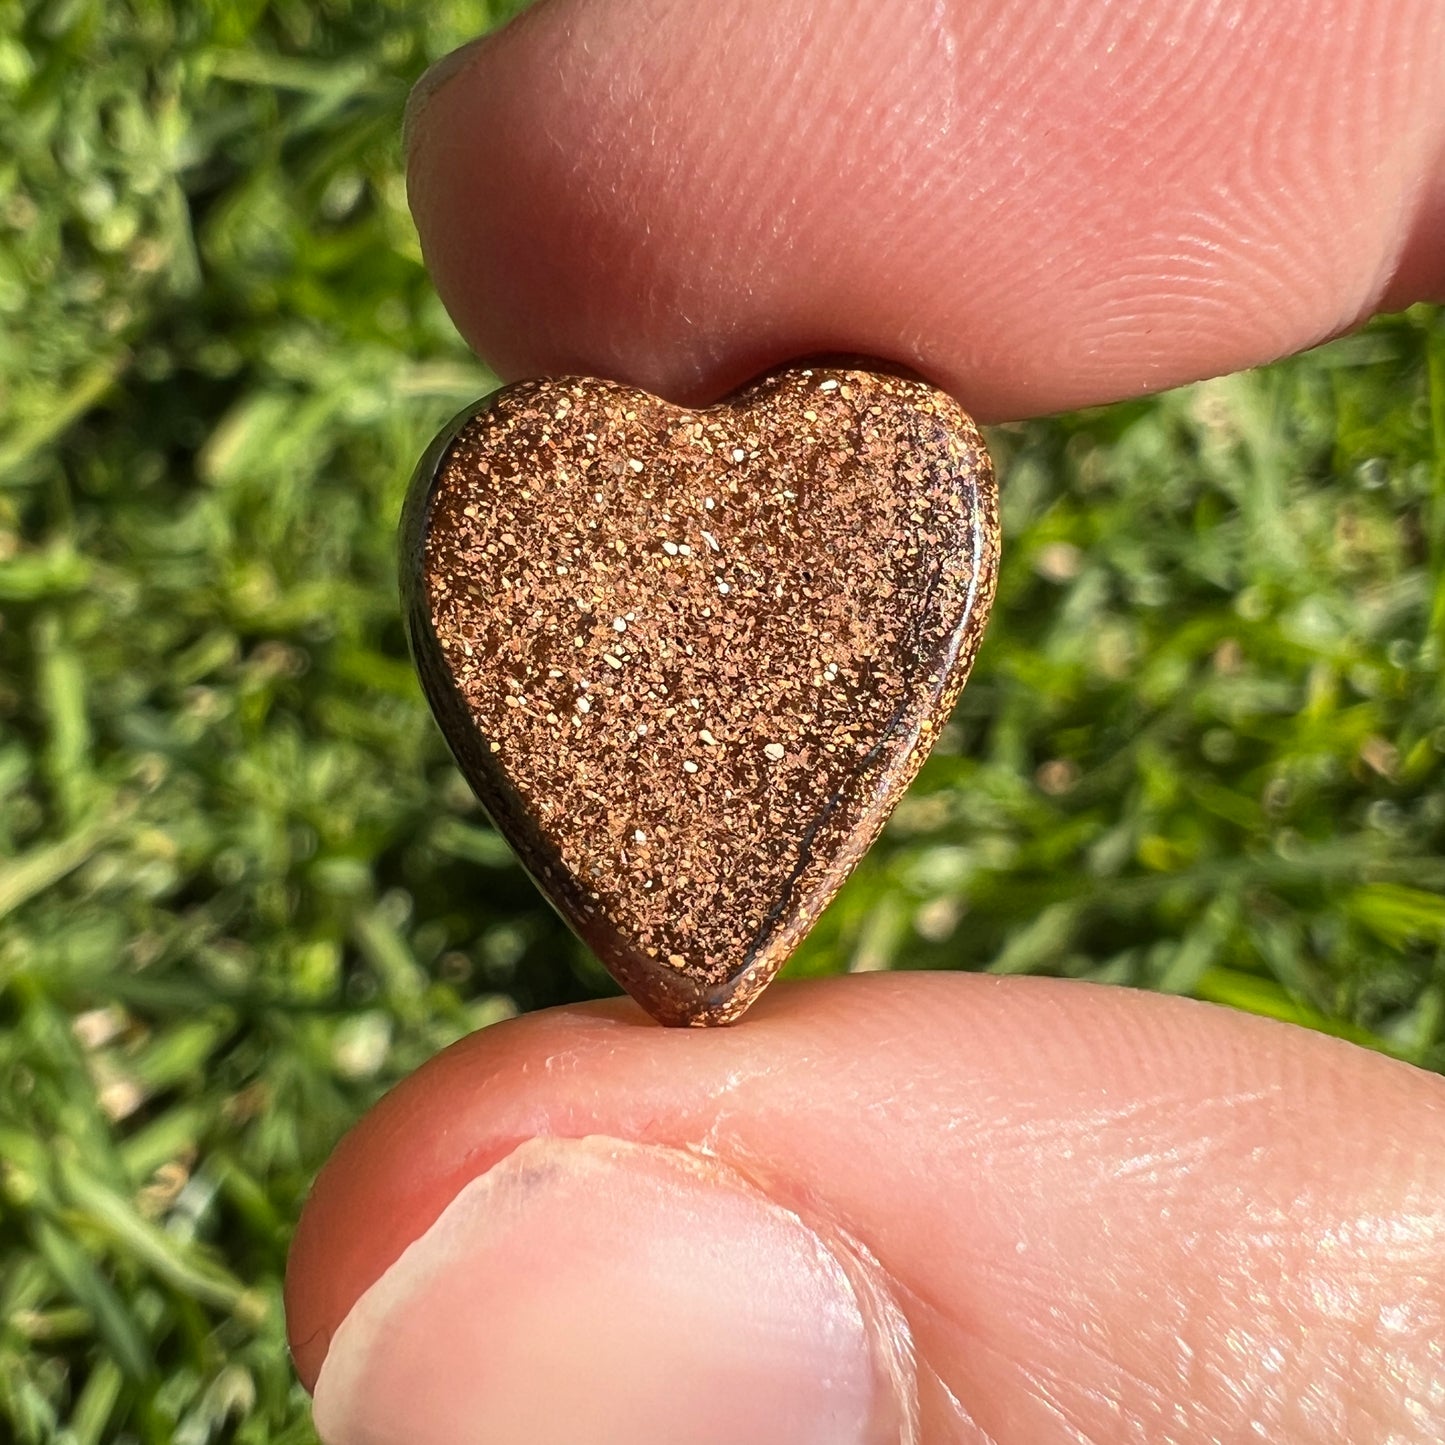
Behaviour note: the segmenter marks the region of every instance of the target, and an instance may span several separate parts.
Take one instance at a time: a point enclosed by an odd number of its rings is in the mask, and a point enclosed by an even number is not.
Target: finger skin
[[[922,371],[988,421],[1111,400],[1272,359],[1348,328],[1378,308],[1445,294],[1445,7],[1436,0],[892,0],[745,0],[703,8],[680,0],[550,0],[471,51],[446,82],[411,108],[409,189],[427,263],[461,332],[505,378],[572,371],[615,377],[681,401],[709,400],[775,362],[830,350],[878,356]]]
[[[1167,1440],[1433,1438],[1445,1424],[1445,1090],[1440,1079],[1321,1036],[1188,1001],[1062,982],[943,974],[865,976],[776,987],[736,1029],[663,1031],[626,1003],[552,1011],[491,1028],[454,1046],[394,1091],[344,1142],[319,1179],[296,1238],[287,1282],[289,1328],[302,1378],[313,1383],[331,1334],[359,1296],[470,1180],[534,1136],[592,1136],[707,1150],[786,1207],[854,1237],[879,1260],[911,1329],[921,1364],[923,1441]]]

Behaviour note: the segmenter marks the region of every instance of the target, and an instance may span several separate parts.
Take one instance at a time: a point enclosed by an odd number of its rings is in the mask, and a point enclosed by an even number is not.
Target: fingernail
[[[477,50],[489,39],[491,35],[484,35],[467,43],[436,61],[421,75],[412,88],[405,104],[402,129],[404,154],[408,153],[416,128],[425,109],[454,76],[467,67]]]
[[[461,1191],[442,1215],[359,1300],[336,1333],[315,1389],[315,1424],[326,1445],[642,1445],[898,1445],[913,1438],[911,1357],[904,1326],[865,1273],[877,1266],[834,1245],[726,1169],[680,1151],[597,1139],[529,1141]]]

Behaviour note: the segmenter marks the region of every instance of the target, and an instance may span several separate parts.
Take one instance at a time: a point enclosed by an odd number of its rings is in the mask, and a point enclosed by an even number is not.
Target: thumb
[[[495,1027],[456,1045],[394,1091],[343,1144],[319,1180],[297,1235],[287,1282],[291,1339],[327,1445],[576,1445],[853,1445],[961,1442],[1435,1440],[1445,1435],[1445,1092],[1439,1079],[1320,1036],[1187,1001],[1052,981],[939,974],[862,976],[774,988],[735,1030],[662,1031],[625,1003],[553,1011]]]

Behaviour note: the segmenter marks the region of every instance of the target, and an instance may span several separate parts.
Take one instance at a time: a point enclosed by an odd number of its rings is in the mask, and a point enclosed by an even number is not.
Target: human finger
[[[941,974],[862,976],[775,988],[732,1030],[663,1031],[626,1003],[552,1011],[489,1029],[451,1048],[390,1095],[345,1141],[319,1180],[296,1239],[288,1280],[290,1334],[327,1445],[510,1441],[675,1442],[1029,1441],[1435,1440],[1445,1427],[1445,1089],[1439,1079],[1331,1039],[1189,1001],[1061,982]]]
[[[872,355],[909,366],[952,391],[986,421],[1125,397],[1272,359],[1351,327],[1375,310],[1445,293],[1445,7],[1432,0],[1137,0],[1133,3],[1015,0],[748,0],[706,8],[671,0],[548,0],[423,82],[411,110],[409,188],[427,262],[458,327],[504,378],[571,371],[615,377],[681,401],[708,400],[775,362],[824,351]]]

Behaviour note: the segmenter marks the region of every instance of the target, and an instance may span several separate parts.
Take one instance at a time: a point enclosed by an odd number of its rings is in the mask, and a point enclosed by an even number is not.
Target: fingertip
[[[918,1399],[923,1440],[960,1404],[994,1438],[1041,1438],[1050,1417],[1015,1362],[1035,1358],[1069,1386],[1068,1411],[1081,1433],[1105,1431],[1095,1406],[1110,1399],[1149,1438],[1159,1438],[1179,1389],[1172,1363],[1186,1349],[1201,1371],[1184,1440],[1202,1440],[1244,1414],[1266,1438],[1308,1438],[1303,1410],[1324,1398],[1305,1387],[1323,1377],[1339,1419],[1402,1418],[1445,1301],[1436,1261],[1445,1231],[1445,1187],[1430,1160],[1445,1150],[1445,1097],[1439,1080],[1331,1039],[1187,1001],[1068,983],[958,975],[870,975],[773,988],[741,1025],[716,1031],[660,1030],[625,1003],[545,1013],[493,1027],[455,1046],[395,1091],[350,1137],[319,1182],[298,1234],[288,1284],[289,1321],[308,1382],[355,1305],[467,1187],[531,1140],[607,1139],[712,1158],[778,1208],[843,1234],[877,1262],[925,1369]],[[1280,1371],[1242,1373],[1226,1341],[1260,1334],[1293,1341]],[[1388,1338],[1368,1336],[1368,1321],[1387,1309],[1397,1323]]]
[[[1286,0],[1270,7],[1146,5],[1104,12],[1079,0],[1056,12],[1017,0],[837,4],[822,12],[804,0],[748,0],[715,12],[654,0],[623,7],[549,0],[483,50],[427,106],[411,147],[411,192],[428,264],[461,331],[504,376],[582,371],[614,377],[684,402],[710,399],[773,362],[829,350],[873,355],[922,371],[987,420],[1113,399],[1275,357],[1348,327],[1383,301],[1402,305],[1442,278],[1437,240],[1417,197],[1441,191],[1445,14],[1430,0]]]

